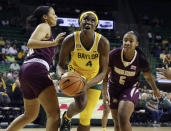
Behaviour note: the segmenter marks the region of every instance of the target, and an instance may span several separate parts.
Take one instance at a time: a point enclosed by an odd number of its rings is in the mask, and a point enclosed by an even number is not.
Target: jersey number
[[[90,66],[91,68],[92,64],[92,61],[88,61],[86,65],[86,66]]]
[[[125,83],[126,76],[120,76],[119,84],[120,83],[122,85],[126,84]]]

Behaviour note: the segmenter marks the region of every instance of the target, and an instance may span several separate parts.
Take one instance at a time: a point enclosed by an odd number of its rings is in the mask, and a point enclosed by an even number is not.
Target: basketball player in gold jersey
[[[83,12],[80,16],[79,21],[80,27],[80,31],[77,31],[67,36],[64,40],[62,44],[61,50],[59,58],[59,62],[57,66],[57,75],[60,76],[65,72],[65,67],[69,54],[71,55],[71,59],[68,66],[68,71],[73,71],[77,72],[86,78],[86,83],[84,89],[78,96],[74,97],[75,101],[75,102],[71,103],[67,111],[63,114],[62,121],[60,129],[60,131],[70,131],[71,121],[72,117],[79,113],[80,113],[80,123],[77,129],[77,131],[90,131],[90,121],[93,109],[94,109],[99,99],[101,92],[102,84],[100,83],[103,79],[104,78],[107,71],[108,62],[109,56],[109,41],[103,36],[95,31],[96,28],[98,24],[98,18],[97,16],[94,12],[90,11],[86,11],[88,12]]]

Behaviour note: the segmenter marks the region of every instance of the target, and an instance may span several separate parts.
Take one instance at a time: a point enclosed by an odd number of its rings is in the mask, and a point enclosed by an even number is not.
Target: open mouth
[[[130,48],[130,46],[124,46],[124,48]]]
[[[90,29],[90,26],[89,25],[85,25],[85,29],[88,29],[86,30]]]

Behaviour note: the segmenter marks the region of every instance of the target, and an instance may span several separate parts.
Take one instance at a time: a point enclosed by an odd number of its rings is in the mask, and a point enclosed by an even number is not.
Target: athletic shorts
[[[129,101],[133,102],[135,106],[137,105],[139,96],[139,90],[137,86],[133,86],[132,88],[127,88],[120,90],[118,90],[118,87],[115,87],[110,85],[109,88],[110,105],[110,108],[113,109],[117,109],[118,107],[119,102],[122,101]]]
[[[29,99],[37,98],[42,91],[46,88],[53,85],[53,84],[52,80],[48,77],[49,73],[49,72],[46,67],[46,66],[40,63],[36,62],[32,62],[28,63],[24,63],[21,67],[19,74],[19,79],[21,86],[22,91],[24,98]]]

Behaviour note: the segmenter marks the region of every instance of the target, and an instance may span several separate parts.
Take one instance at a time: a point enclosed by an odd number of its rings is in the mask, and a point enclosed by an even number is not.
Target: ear
[[[42,19],[43,17],[43,20],[47,20],[47,15],[43,15]]]
[[[139,46],[139,42],[137,40],[136,45],[137,46]]]

